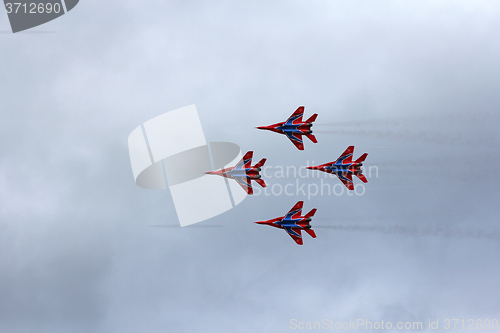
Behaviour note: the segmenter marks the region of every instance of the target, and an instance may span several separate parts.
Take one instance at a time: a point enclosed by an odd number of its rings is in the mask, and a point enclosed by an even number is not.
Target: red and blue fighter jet
[[[304,111],[304,106],[300,106],[285,122],[281,122],[273,125],[256,127],[259,129],[270,130],[281,134],[285,134],[291,141],[299,150],[304,150],[302,135],[307,136],[312,142],[317,143],[317,140],[313,134],[311,128],[313,124],[312,123],[316,120],[317,114],[312,115],[311,117],[304,122],[302,119]]]
[[[295,204],[295,206],[284,216],[269,220],[265,221],[259,221],[254,223],[267,225],[285,230],[292,238],[298,245],[303,245],[301,230],[303,230],[308,233],[311,237],[316,238],[316,234],[311,228],[310,222],[316,211],[315,208],[305,215],[301,216],[303,205],[303,201],[300,201]]]
[[[252,159],[253,155],[253,151],[248,151],[238,163],[233,167],[226,168],[216,171],[205,172],[208,174],[213,174],[228,178],[234,179],[249,195],[253,195],[253,189],[251,184],[251,180],[255,181],[265,189],[266,185],[260,174],[261,168],[266,161],[266,157],[253,166],[251,166]]]
[[[362,173],[361,166],[362,168],[362,162],[367,158],[367,153],[365,153],[359,157],[356,161],[352,161],[354,146],[349,146],[335,162],[326,163],[321,165],[315,166],[310,166],[306,168],[308,169],[317,170],[337,175],[337,176],[342,182],[349,190],[354,190],[352,175],[356,175],[359,179],[365,183],[367,183],[367,179]]]

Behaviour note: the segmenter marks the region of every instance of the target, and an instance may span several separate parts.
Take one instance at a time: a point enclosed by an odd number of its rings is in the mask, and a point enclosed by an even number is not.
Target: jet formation
[[[357,176],[362,182],[367,183],[367,179],[362,172],[362,164],[367,156],[366,152],[353,162],[352,158],[354,150],[354,146],[349,146],[336,161],[314,166],[308,166],[307,169],[320,171],[336,175],[345,186],[350,190],[354,190],[353,175]],[[256,128],[271,131],[286,135],[298,150],[304,150],[304,146],[302,137],[306,136],[314,143],[318,142],[316,138],[312,133],[312,126],[318,115],[314,114],[305,121],[302,121],[304,110],[304,106],[300,106],[286,121],[267,126],[261,126]],[[252,164],[253,151],[248,151],[238,163],[233,167],[226,168],[215,171],[206,172],[207,174],[216,175],[235,180],[249,195],[253,195],[252,180],[258,183],[261,187],[265,188],[266,184],[260,174],[261,169],[266,161],[266,157],[253,166]],[[302,217],[303,201],[299,201],[293,207],[285,216],[279,217],[269,220],[254,222],[258,224],[267,225],[285,230],[299,246],[303,244],[301,232],[303,230],[315,239],[317,234],[311,229],[310,221],[316,212],[315,208]]]

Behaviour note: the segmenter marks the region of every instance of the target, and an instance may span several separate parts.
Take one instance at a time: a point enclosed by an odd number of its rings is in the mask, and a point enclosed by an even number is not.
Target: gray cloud
[[[52,34],[0,35],[2,68],[0,86],[0,332],[96,332],[289,331],[291,318],[303,321],[364,319],[394,321],[458,318],[495,318],[498,305],[497,278],[498,236],[497,124],[498,94],[498,4],[490,2],[414,2],[375,4],[344,2],[209,3],[199,2],[131,2],[81,3],[68,14],[39,28]],[[333,160],[349,145],[356,145],[356,153],[369,152],[366,164],[379,166],[379,176],[369,179],[364,196],[258,196],[246,199],[240,206],[195,228],[149,228],[178,222],[169,191],[144,190],[134,185],[126,144],[128,134],[137,126],[163,112],[196,103],[208,141],[231,141],[268,159],[268,165],[303,165],[308,161],[323,163]],[[283,231],[256,225],[254,221],[281,216],[298,200],[305,200],[305,209],[318,208],[313,227],[328,224],[336,229],[318,228],[316,240],[305,235],[304,246],[298,247]],[[315,129],[320,143],[305,142],[305,152],[297,151],[285,137],[257,131],[254,127],[284,120],[300,105],[306,105],[306,116],[319,113]],[[287,184],[287,179],[270,179],[269,184]],[[0,25],[9,28],[5,16]]]

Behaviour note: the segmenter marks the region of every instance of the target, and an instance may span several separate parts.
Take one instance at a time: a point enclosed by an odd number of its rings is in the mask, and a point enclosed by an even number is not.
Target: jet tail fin
[[[310,229],[304,229],[306,233],[307,232],[312,238],[316,238],[316,234],[315,234],[314,230]]]
[[[315,121],[318,115],[319,114],[315,114],[313,115],[304,122],[308,123],[311,123]]]
[[[359,157],[355,162],[355,163],[359,163],[363,162],[366,158],[368,154],[366,153],[365,153]]]
[[[258,168],[262,167],[265,163],[267,159],[265,158],[261,159],[257,164],[256,163],[254,167],[257,168]]]
[[[317,209],[315,208],[313,209],[308,213],[304,216],[304,217],[308,218],[306,217],[310,217],[314,216],[315,212],[316,214]]]
[[[267,187],[267,186],[264,181],[264,180],[260,178],[258,179],[254,179],[260,186],[264,188]]]
[[[313,134],[304,134],[314,143],[318,143],[317,139],[316,138]]]

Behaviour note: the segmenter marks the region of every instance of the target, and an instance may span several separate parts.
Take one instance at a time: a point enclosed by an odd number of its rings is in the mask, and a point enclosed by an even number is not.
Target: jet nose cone
[[[307,169],[313,169],[316,167],[312,166],[308,166],[308,167],[305,168]]]

